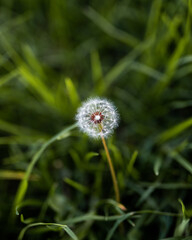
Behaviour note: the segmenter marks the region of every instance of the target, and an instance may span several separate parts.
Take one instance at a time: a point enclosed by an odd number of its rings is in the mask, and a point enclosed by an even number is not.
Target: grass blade
[[[96,89],[95,90],[96,93],[99,94],[103,91],[104,87],[103,73],[100,59],[98,51],[93,51],[91,54],[91,62],[92,72],[92,76],[95,86]]]
[[[75,109],[76,108],[77,108],[80,102],[80,101],[76,88],[73,83],[71,79],[70,78],[66,78],[65,81],[67,91],[71,102]]]
[[[16,70],[14,70],[2,77],[1,76],[0,83],[0,87],[1,87],[8,82],[19,75],[19,72],[17,68]]]
[[[74,232],[66,225],[59,224],[53,223],[44,223],[40,222],[38,223],[33,223],[28,225],[24,228],[22,230],[19,235],[18,240],[22,240],[27,230],[31,228],[40,226],[53,227],[62,228],[71,238],[71,239],[75,240],[79,240],[78,239]],[[51,231],[51,228],[50,229]]]
[[[28,182],[29,178],[34,167],[36,163],[39,159],[48,146],[54,142],[58,140],[60,140],[66,137],[67,136],[69,136],[69,133],[72,129],[76,128],[77,124],[74,124],[66,128],[51,138],[51,139],[44,143],[38,151],[33,157],[26,171],[24,178],[20,184],[18,189],[16,195],[13,206],[13,211],[11,212],[15,212],[15,207],[19,204],[20,204],[24,197],[27,190]]]
[[[192,126],[192,118],[190,118],[186,120],[181,123],[178,124],[167,130],[161,134],[160,135],[158,138],[158,142],[162,143],[167,141],[175,137],[180,134],[188,128]]]
[[[134,62],[135,59],[139,56],[152,44],[153,40],[152,37],[151,39],[145,42],[140,44],[126,56],[119,61],[105,76],[104,78],[105,84],[105,90],[116,80],[121,76],[127,72]]]
[[[192,164],[189,162],[184,158],[176,152],[171,152],[170,155],[183,167],[190,173],[192,174]]]
[[[75,181],[68,178],[65,178],[64,181],[65,182],[77,190],[85,194],[88,194],[89,193],[89,189],[81,184]]]
[[[84,11],[84,14],[90,19],[101,29],[107,34],[112,37],[124,43],[133,47],[137,45],[139,42],[137,39],[126,32],[122,31],[123,30],[118,29],[115,27],[102,16],[93,9],[93,8],[90,7]]]
[[[192,234],[191,236],[185,237],[175,237],[160,239],[163,240],[192,240]]]
[[[134,164],[138,155],[138,151],[136,151],[138,150],[134,151],[128,164],[127,169],[128,174],[130,175],[132,172]]]
[[[113,236],[114,233],[117,228],[123,221],[127,219],[127,215],[122,216],[120,219],[118,219],[110,230],[107,235],[106,240],[110,240]]]
[[[19,71],[21,76],[24,83],[28,83],[30,87],[36,91],[50,106],[55,107],[55,100],[53,95],[46,85],[43,82],[40,78],[31,73],[31,72],[28,68],[28,67],[24,65],[20,65],[19,67]]]

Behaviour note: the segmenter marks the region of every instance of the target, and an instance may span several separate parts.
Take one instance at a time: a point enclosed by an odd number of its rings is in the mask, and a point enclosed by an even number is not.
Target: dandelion
[[[118,125],[118,121],[119,119],[118,114],[116,109],[112,103],[105,99],[97,98],[92,98],[87,101],[80,107],[76,116],[76,119],[81,130],[85,133],[91,137],[95,138],[99,138],[102,134],[104,138],[106,138],[113,133],[114,127],[115,129]]]
[[[119,116],[116,109],[113,104],[109,101],[105,99],[99,98],[92,98],[87,101],[83,103],[81,107],[78,110],[76,117],[77,122],[79,127],[81,131],[87,134],[91,137],[96,138],[101,138],[106,154],[112,178],[117,202],[120,202],[120,198],[118,186],[116,177],[114,169],[110,155],[107,146],[105,139],[106,138],[112,134],[114,130],[118,125]]]

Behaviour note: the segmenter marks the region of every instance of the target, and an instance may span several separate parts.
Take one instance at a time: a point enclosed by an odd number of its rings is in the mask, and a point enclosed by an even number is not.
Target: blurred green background
[[[164,1],[160,0],[102,0],[79,1],[49,0],[0,0],[0,186],[0,239],[55,239],[85,239],[89,240],[106,239],[152,240],[163,239],[192,239],[192,226],[190,222],[192,215],[192,165],[191,161],[192,91],[192,47],[191,36],[192,4],[191,0]],[[90,139],[79,131],[74,124],[76,112],[82,101],[95,96],[109,98],[117,106],[120,117],[120,124],[114,134],[107,141],[117,175],[122,203],[128,210],[123,212],[114,200],[114,192],[111,178],[104,151],[101,142]],[[38,223],[51,223],[48,226]],[[22,229],[26,230],[24,237]]]

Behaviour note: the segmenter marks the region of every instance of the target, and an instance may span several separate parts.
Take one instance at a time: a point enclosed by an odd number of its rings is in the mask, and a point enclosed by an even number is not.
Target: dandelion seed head
[[[113,133],[113,131],[118,125],[119,116],[115,107],[111,102],[105,99],[99,98],[93,98],[86,100],[78,110],[76,117],[80,130],[90,136],[90,137],[97,138],[101,136],[101,134],[105,137],[107,137]]]

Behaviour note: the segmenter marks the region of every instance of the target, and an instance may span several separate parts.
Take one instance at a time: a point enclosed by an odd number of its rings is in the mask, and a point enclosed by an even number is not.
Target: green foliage
[[[1,239],[94,239],[166,240],[190,240],[192,235],[191,221],[192,213],[192,166],[191,159],[192,147],[191,138],[192,116],[192,45],[191,40],[192,0],[165,1],[161,0],[132,0],[113,1],[105,0],[101,2],[95,0],[87,1],[2,0],[0,4],[1,9],[0,20],[0,150],[1,154],[0,169],[0,205]],[[101,141],[93,141],[76,129],[75,114],[82,101],[95,96],[105,97],[114,102],[120,115],[120,125],[107,142],[117,176],[122,203],[115,202],[111,178]]]
[[[78,239],[74,232],[66,225],[59,224],[49,223],[36,223],[34,224],[30,224],[24,228],[23,229],[19,235],[18,240],[22,240],[26,231],[30,228],[39,226],[56,227],[63,229],[71,238],[71,239],[75,240],[79,240]],[[51,228],[50,229],[51,231]],[[54,231],[54,228],[53,229]]]

